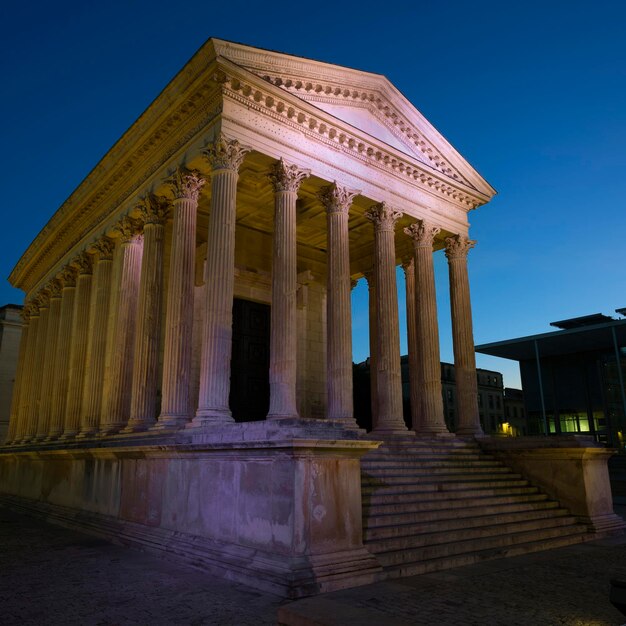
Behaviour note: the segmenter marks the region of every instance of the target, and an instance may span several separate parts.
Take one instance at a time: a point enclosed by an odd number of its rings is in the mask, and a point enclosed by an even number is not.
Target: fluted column
[[[139,234],[140,222],[125,215],[113,228],[120,236],[118,290],[117,310],[112,335],[109,339],[111,346],[110,375],[109,382],[103,401],[103,407],[100,428],[100,433],[105,435],[115,433],[124,427],[129,420],[133,370],[133,360],[135,340],[135,327],[143,245],[143,238]]]
[[[329,419],[343,419],[346,426],[356,427],[354,416],[353,397],[351,311],[351,287],[348,226],[349,212],[353,199],[359,193],[334,184],[322,190],[319,196],[327,212],[327,234],[328,238],[327,253],[327,394],[328,402],[327,415]]]
[[[446,239],[446,255],[449,266],[450,293],[457,402],[458,427],[457,434],[479,436],[483,434],[479,416],[476,369],[469,284],[467,265],[467,254],[476,242],[465,237],[457,235]]]
[[[21,311],[22,325],[19,353],[10,412],[9,427],[5,444],[10,445],[16,443],[16,434],[18,431],[18,424],[20,417],[20,407],[22,390],[26,387],[25,380],[27,377],[27,372],[25,366],[26,357],[28,346],[28,342],[30,319],[30,306],[26,304]]]
[[[83,395],[83,404],[79,437],[85,437],[95,435],[98,431],[101,418],[107,338],[108,319],[109,315],[111,291],[112,259],[114,247],[114,240],[104,236],[92,245],[96,255],[94,269],[89,318],[90,322],[89,326],[87,348],[87,359]]]
[[[419,434],[428,435],[443,435],[449,432],[445,424],[443,409],[439,338],[433,258],[433,242],[440,229],[424,221],[421,221],[405,228],[404,232],[413,239],[414,253],[417,354],[418,374],[415,379],[419,386],[419,411],[412,428]]]
[[[171,205],[165,197],[148,194],[137,208],[141,216],[144,238],[139,291],[135,340],[135,350],[133,367],[130,418],[124,432],[129,432],[146,430],[155,424],[157,415],[157,403],[159,344],[161,332],[161,311],[162,305],[164,238],[165,222]]]
[[[414,257],[402,264],[405,276],[406,299],[407,336],[408,352],[409,374],[410,404],[412,428],[414,428],[420,423],[419,414],[419,391],[421,387],[420,372],[418,362],[419,355],[417,341],[417,324],[415,294],[415,272]]]
[[[375,280],[376,280],[374,269],[363,273],[368,285],[368,310],[369,332],[369,348],[370,360],[369,364],[370,380],[370,394],[372,426],[377,423],[378,417],[378,396],[377,373],[377,352],[378,348],[377,329],[377,296]]]
[[[229,403],[232,338],[235,246],[236,200],[238,173],[241,163],[250,149],[242,146],[235,140],[230,141],[221,136],[204,153],[211,167],[211,210],[208,232],[206,276],[204,300],[205,312],[201,355],[198,411],[190,426],[199,427],[215,423],[233,421]]]
[[[308,170],[302,170],[293,165],[287,165],[282,159],[273,166],[270,176],[274,189],[275,199],[272,276],[270,351],[270,402],[268,418],[298,417],[296,401],[296,368],[297,338],[296,315],[297,266],[296,225],[296,203],[298,191],[303,180],[311,174]]]
[[[72,341],[72,329],[73,325],[77,271],[74,267],[67,265],[58,276],[62,286],[61,305],[56,354],[54,358],[54,376],[50,424],[49,429],[48,440],[56,439],[63,434],[65,416],[66,412],[69,381],[70,363]]]
[[[37,331],[37,336],[31,374],[31,380],[30,395],[26,420],[26,425],[23,442],[34,441],[36,437],[38,424],[38,418],[40,409],[41,389],[42,385],[46,351],[48,321],[49,317],[49,292],[46,290],[41,292],[38,297],[39,311],[39,321]]]
[[[20,397],[19,416],[14,439],[15,443],[24,443],[25,437],[28,427],[28,417],[30,404],[32,397],[32,390],[34,383],[33,371],[34,367],[39,323],[39,306],[35,298],[29,302],[30,314],[28,341],[25,357],[24,375]]]
[[[80,430],[82,402],[88,336],[92,275],[92,257],[84,251],[73,262],[78,270],[71,335],[70,363],[65,416],[62,438],[65,439],[75,437]]]
[[[161,412],[155,428],[174,428],[182,426],[190,417],[191,405],[189,396],[191,361],[191,347],[193,323],[194,280],[196,246],[196,230],[198,198],[205,181],[198,173],[178,170],[170,182],[174,193],[173,212],[174,216],[170,267],[168,281]]]
[[[377,331],[377,376],[378,413],[377,420],[373,424],[373,431],[382,434],[398,434],[408,432],[403,418],[399,327],[396,275],[395,266],[395,224],[403,214],[392,209],[383,202],[373,207],[364,215],[374,223],[375,238],[374,253],[375,257],[374,266],[377,296],[376,309]]]
[[[54,360],[56,355],[61,304],[62,286],[58,279],[52,279],[47,288],[50,295],[50,301],[44,353],[43,368],[39,401],[39,407],[37,419],[36,440],[41,441],[48,437],[52,410],[52,397],[54,381]]]

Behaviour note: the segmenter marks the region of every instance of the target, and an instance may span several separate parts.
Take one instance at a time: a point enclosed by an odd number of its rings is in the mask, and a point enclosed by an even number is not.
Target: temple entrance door
[[[269,356],[270,334],[270,306],[250,301],[235,298],[233,304],[233,341],[231,366],[230,407],[236,422],[264,420],[269,410]]]

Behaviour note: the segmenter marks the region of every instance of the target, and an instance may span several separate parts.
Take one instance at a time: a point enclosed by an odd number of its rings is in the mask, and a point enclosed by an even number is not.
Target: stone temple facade
[[[9,280],[25,292],[24,329],[8,435],[0,454],[0,502],[201,564],[221,575],[292,596],[365,583],[380,577],[391,567],[368,545],[364,517],[366,489],[361,489],[363,467],[399,455],[404,461],[463,453],[468,468],[480,452],[469,440],[480,436],[468,276],[468,212],[489,201],[495,191],[385,77],[211,38],[105,156],[56,213],[20,259]],[[368,281],[374,422],[370,435],[358,429],[352,406],[351,287],[362,276]],[[452,437],[443,420],[433,251],[444,248],[449,260],[459,431]],[[412,415],[412,431],[403,421],[396,268],[400,263],[406,272]],[[572,525],[581,540],[580,522],[619,526],[609,511],[582,511]]]

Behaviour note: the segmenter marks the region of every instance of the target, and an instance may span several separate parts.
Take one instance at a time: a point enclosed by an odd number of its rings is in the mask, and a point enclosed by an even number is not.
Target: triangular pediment
[[[313,99],[313,103],[319,108],[341,120],[348,123],[387,144],[412,157],[416,158],[424,163],[429,164],[427,157],[416,147],[410,145],[410,141],[384,124],[375,114],[371,106],[365,105],[346,104],[324,101],[317,101]]]
[[[285,54],[213,39],[215,54],[236,64],[266,81],[310,104],[418,161],[441,176],[491,197],[496,192],[388,79],[380,75]]]

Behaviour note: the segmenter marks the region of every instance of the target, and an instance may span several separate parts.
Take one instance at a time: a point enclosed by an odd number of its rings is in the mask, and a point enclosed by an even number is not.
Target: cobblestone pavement
[[[626,538],[620,537],[512,559],[506,559],[327,594],[290,603],[242,585],[226,582],[193,568],[105,542],[74,531],[67,530],[0,508],[0,625],[77,625],[176,624],[232,626],[275,624],[278,610],[292,624],[316,626],[373,626],[444,625],[467,626],[618,626],[626,620],[608,601],[610,578],[626,578]]]
[[[276,611],[282,599],[241,585],[221,580],[194,568],[165,560],[21,515],[0,507],[0,625],[86,625],[198,625],[251,626],[276,624]]]

